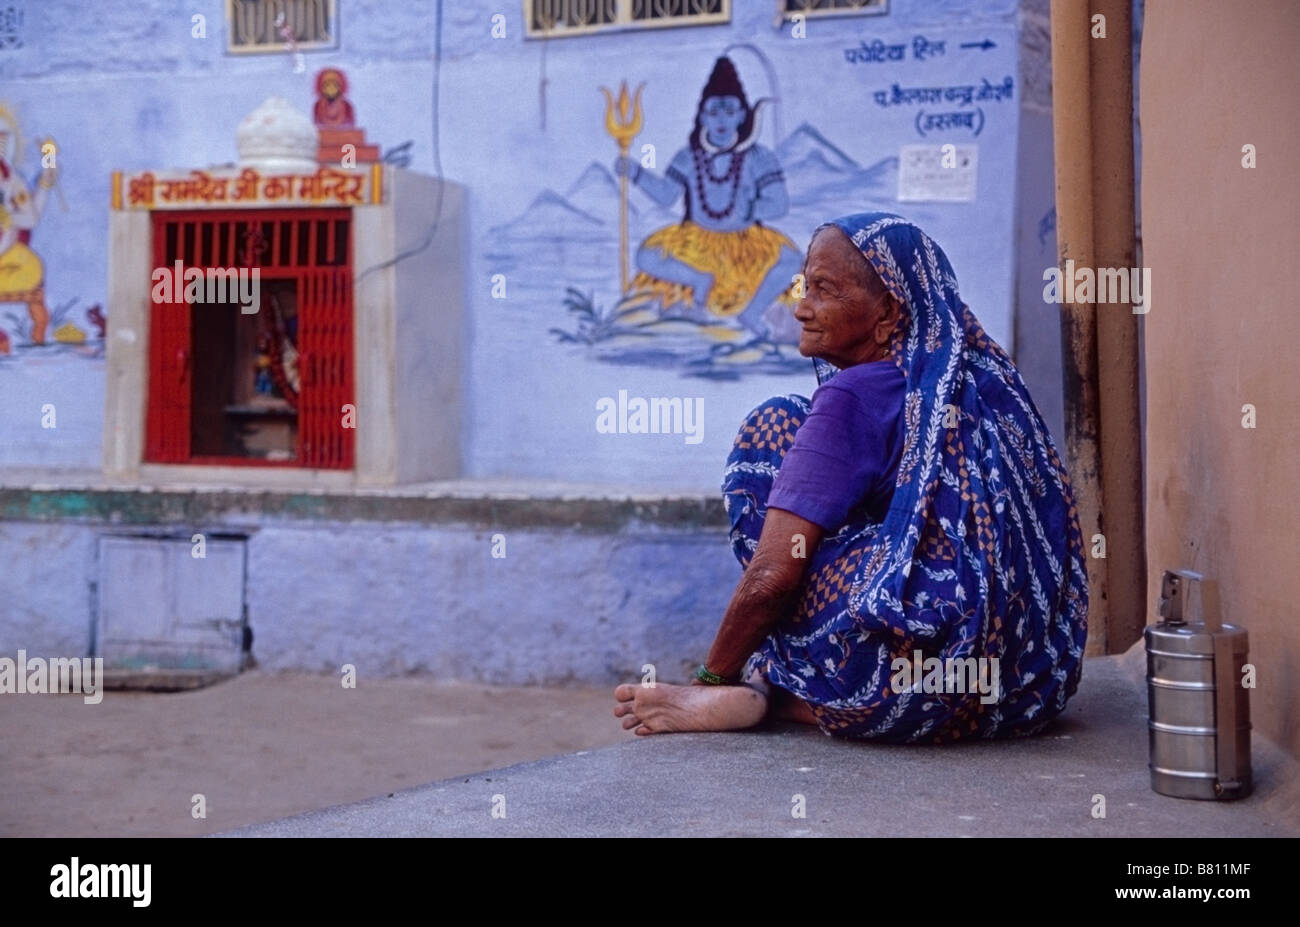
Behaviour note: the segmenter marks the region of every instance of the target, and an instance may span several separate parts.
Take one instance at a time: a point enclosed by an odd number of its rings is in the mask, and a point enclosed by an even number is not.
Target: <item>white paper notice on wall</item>
[[[898,200],[906,202],[932,201],[947,202],[973,202],[976,197],[977,156],[978,145],[945,144],[941,145],[905,145],[900,147],[898,181]]]

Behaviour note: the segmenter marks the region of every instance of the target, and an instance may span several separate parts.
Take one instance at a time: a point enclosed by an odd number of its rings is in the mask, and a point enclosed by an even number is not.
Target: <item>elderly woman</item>
[[[943,251],[916,226],[895,214],[863,213],[835,220],[815,231],[804,265],[805,295],[794,313],[802,325],[800,352],[814,358],[820,384],[811,402],[798,395],[772,398],[750,413],[734,442],[723,483],[733,548],[745,571],[693,686],[619,686],[615,715],[638,734],[743,729],[769,716],[815,724],[827,734],[892,743],[1033,734],[1060,713],[1080,682],[1088,599],[1084,549],[1069,480],[1045,425],[1008,355],[986,334],[958,293],[956,277]]]

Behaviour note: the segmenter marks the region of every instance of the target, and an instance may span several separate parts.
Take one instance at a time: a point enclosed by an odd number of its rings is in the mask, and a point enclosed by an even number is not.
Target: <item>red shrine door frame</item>
[[[195,351],[202,352],[205,345],[193,343],[194,313],[205,307],[184,303],[178,280],[174,300],[151,303],[145,451],[145,463],[281,466],[352,470],[355,462],[355,392],[351,220],[350,209],[157,211],[152,213],[153,267],[172,271],[179,260],[185,268],[258,268],[261,281],[290,281],[296,290],[298,367],[297,438],[293,460],[273,460],[236,456],[199,456],[192,453],[194,371]],[[258,312],[269,311],[264,299]]]

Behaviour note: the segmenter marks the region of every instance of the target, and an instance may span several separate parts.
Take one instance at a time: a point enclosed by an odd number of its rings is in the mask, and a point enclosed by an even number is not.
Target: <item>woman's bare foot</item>
[[[659,683],[652,687],[634,684],[619,685],[615,691],[617,703],[614,716],[623,718],[623,727],[641,735],[671,732],[729,731],[751,727],[759,723],[767,712],[768,700],[761,692],[747,686],[681,686]]]
[[[820,724],[808,703],[799,698],[792,693],[778,687],[773,687],[772,696],[772,717],[804,724],[816,726]]]

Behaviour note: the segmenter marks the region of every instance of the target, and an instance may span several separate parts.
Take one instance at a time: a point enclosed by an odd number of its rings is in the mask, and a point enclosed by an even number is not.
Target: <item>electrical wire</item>
[[[437,198],[434,218],[422,243],[387,260],[368,268],[356,277],[355,282],[359,282],[372,273],[395,265],[399,262],[422,252],[430,246],[435,238],[440,221],[443,204],[444,181],[440,155],[440,72],[442,60],[442,24],[443,0],[437,0],[435,27],[435,52],[432,94],[432,131],[434,174],[438,181]]]

